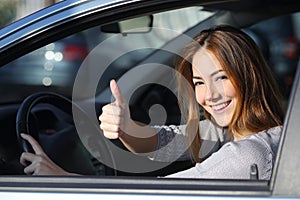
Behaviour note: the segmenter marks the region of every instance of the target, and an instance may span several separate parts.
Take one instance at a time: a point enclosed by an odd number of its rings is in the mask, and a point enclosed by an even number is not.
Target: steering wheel
[[[29,143],[21,137],[20,133],[26,133],[30,135],[36,139],[40,144],[38,128],[33,126],[35,125],[32,115],[32,109],[38,104],[44,103],[49,104],[54,106],[60,110],[72,116],[72,108],[78,110],[84,116],[85,126],[89,126],[88,130],[92,130],[89,128],[94,127],[92,128],[97,134],[95,139],[95,135],[88,134],[84,134],[87,140],[92,141],[95,149],[95,140],[97,145],[97,157],[93,156],[93,162],[89,157],[88,161],[95,163],[95,160],[104,160],[109,162],[113,165],[110,169],[104,165],[105,169],[105,175],[116,175],[116,169],[114,156],[110,150],[109,146],[110,144],[100,131],[98,124],[92,122],[92,121],[85,111],[71,101],[67,98],[61,95],[55,93],[47,92],[42,92],[38,93],[35,93],[29,96],[23,101],[18,110],[16,118],[16,131],[18,140],[23,151],[27,152],[34,153],[33,149]],[[87,158],[82,158],[78,157],[76,160],[82,159],[87,161]],[[87,148],[82,148],[86,151],[84,155],[87,155]],[[94,168],[95,168],[95,164],[92,164]],[[83,156],[82,152],[80,156]],[[59,162],[57,164],[61,166]],[[92,163],[85,163],[88,164]]]

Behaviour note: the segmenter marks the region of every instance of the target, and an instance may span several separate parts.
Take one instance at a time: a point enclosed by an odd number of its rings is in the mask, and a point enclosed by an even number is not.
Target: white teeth
[[[225,103],[224,103],[212,106],[212,109],[216,111],[218,111],[226,107],[229,103],[227,102]]]

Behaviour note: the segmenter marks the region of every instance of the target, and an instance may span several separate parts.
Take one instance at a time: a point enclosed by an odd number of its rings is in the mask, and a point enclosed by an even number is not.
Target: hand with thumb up
[[[101,121],[100,127],[103,131],[105,137],[109,139],[116,139],[120,137],[125,131],[126,133],[126,128],[131,120],[130,115],[129,107],[128,104],[121,93],[120,89],[117,84],[115,80],[111,80],[110,84],[110,88],[113,96],[115,99],[115,101],[109,104],[105,105],[102,109],[102,113],[99,117],[100,123]]]

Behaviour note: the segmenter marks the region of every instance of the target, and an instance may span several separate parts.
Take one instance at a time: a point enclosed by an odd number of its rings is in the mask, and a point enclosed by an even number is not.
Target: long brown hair
[[[284,114],[281,103],[281,97],[273,75],[262,54],[259,48],[253,40],[245,33],[233,27],[225,25],[221,25],[202,31],[193,41],[183,48],[182,52],[184,56],[177,59],[176,67],[178,71],[188,82],[190,86],[194,90],[194,85],[192,79],[192,68],[191,61],[194,55],[200,48],[204,48],[215,56],[229,77],[236,91],[238,100],[238,105],[235,111],[231,122],[228,128],[228,132],[233,134],[234,136],[243,137],[247,135],[240,135],[241,130],[248,130],[253,133],[259,132],[275,126],[282,125]],[[192,156],[196,162],[200,162],[199,154],[200,148],[199,123],[197,125],[198,128],[194,128],[199,121],[199,111],[194,104],[196,104],[194,91],[189,91],[184,85],[182,79],[178,78],[178,87],[179,101],[182,110],[188,109],[187,130],[188,138],[191,143],[190,149]],[[207,119],[212,120],[211,115],[204,111]],[[191,133],[191,129],[198,134]]]

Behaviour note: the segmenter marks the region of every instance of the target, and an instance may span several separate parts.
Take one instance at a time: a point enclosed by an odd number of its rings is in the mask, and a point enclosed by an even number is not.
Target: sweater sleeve
[[[250,167],[252,164],[256,164],[258,168],[259,179],[264,180],[269,180],[271,176],[272,172],[272,168],[274,163],[274,158],[276,154],[273,147],[278,145],[280,132],[281,128],[276,128],[271,131],[267,131],[249,136],[237,142],[229,142],[222,146],[218,151],[214,153],[209,157],[201,163],[197,163],[193,168],[180,172],[167,176],[170,177],[193,178],[231,179],[250,179]]]
[[[186,126],[185,125],[177,126],[172,125],[170,126],[153,126],[157,130],[158,138],[158,145],[156,151],[151,154],[150,159],[157,161],[167,162],[171,162],[177,160],[185,160],[190,159],[190,156],[188,148],[189,146],[187,139],[185,130]],[[209,120],[206,120],[199,122],[200,129],[201,148],[199,156],[203,158],[208,156],[219,149],[221,145],[224,141],[226,136],[224,132],[221,128],[214,126]]]

